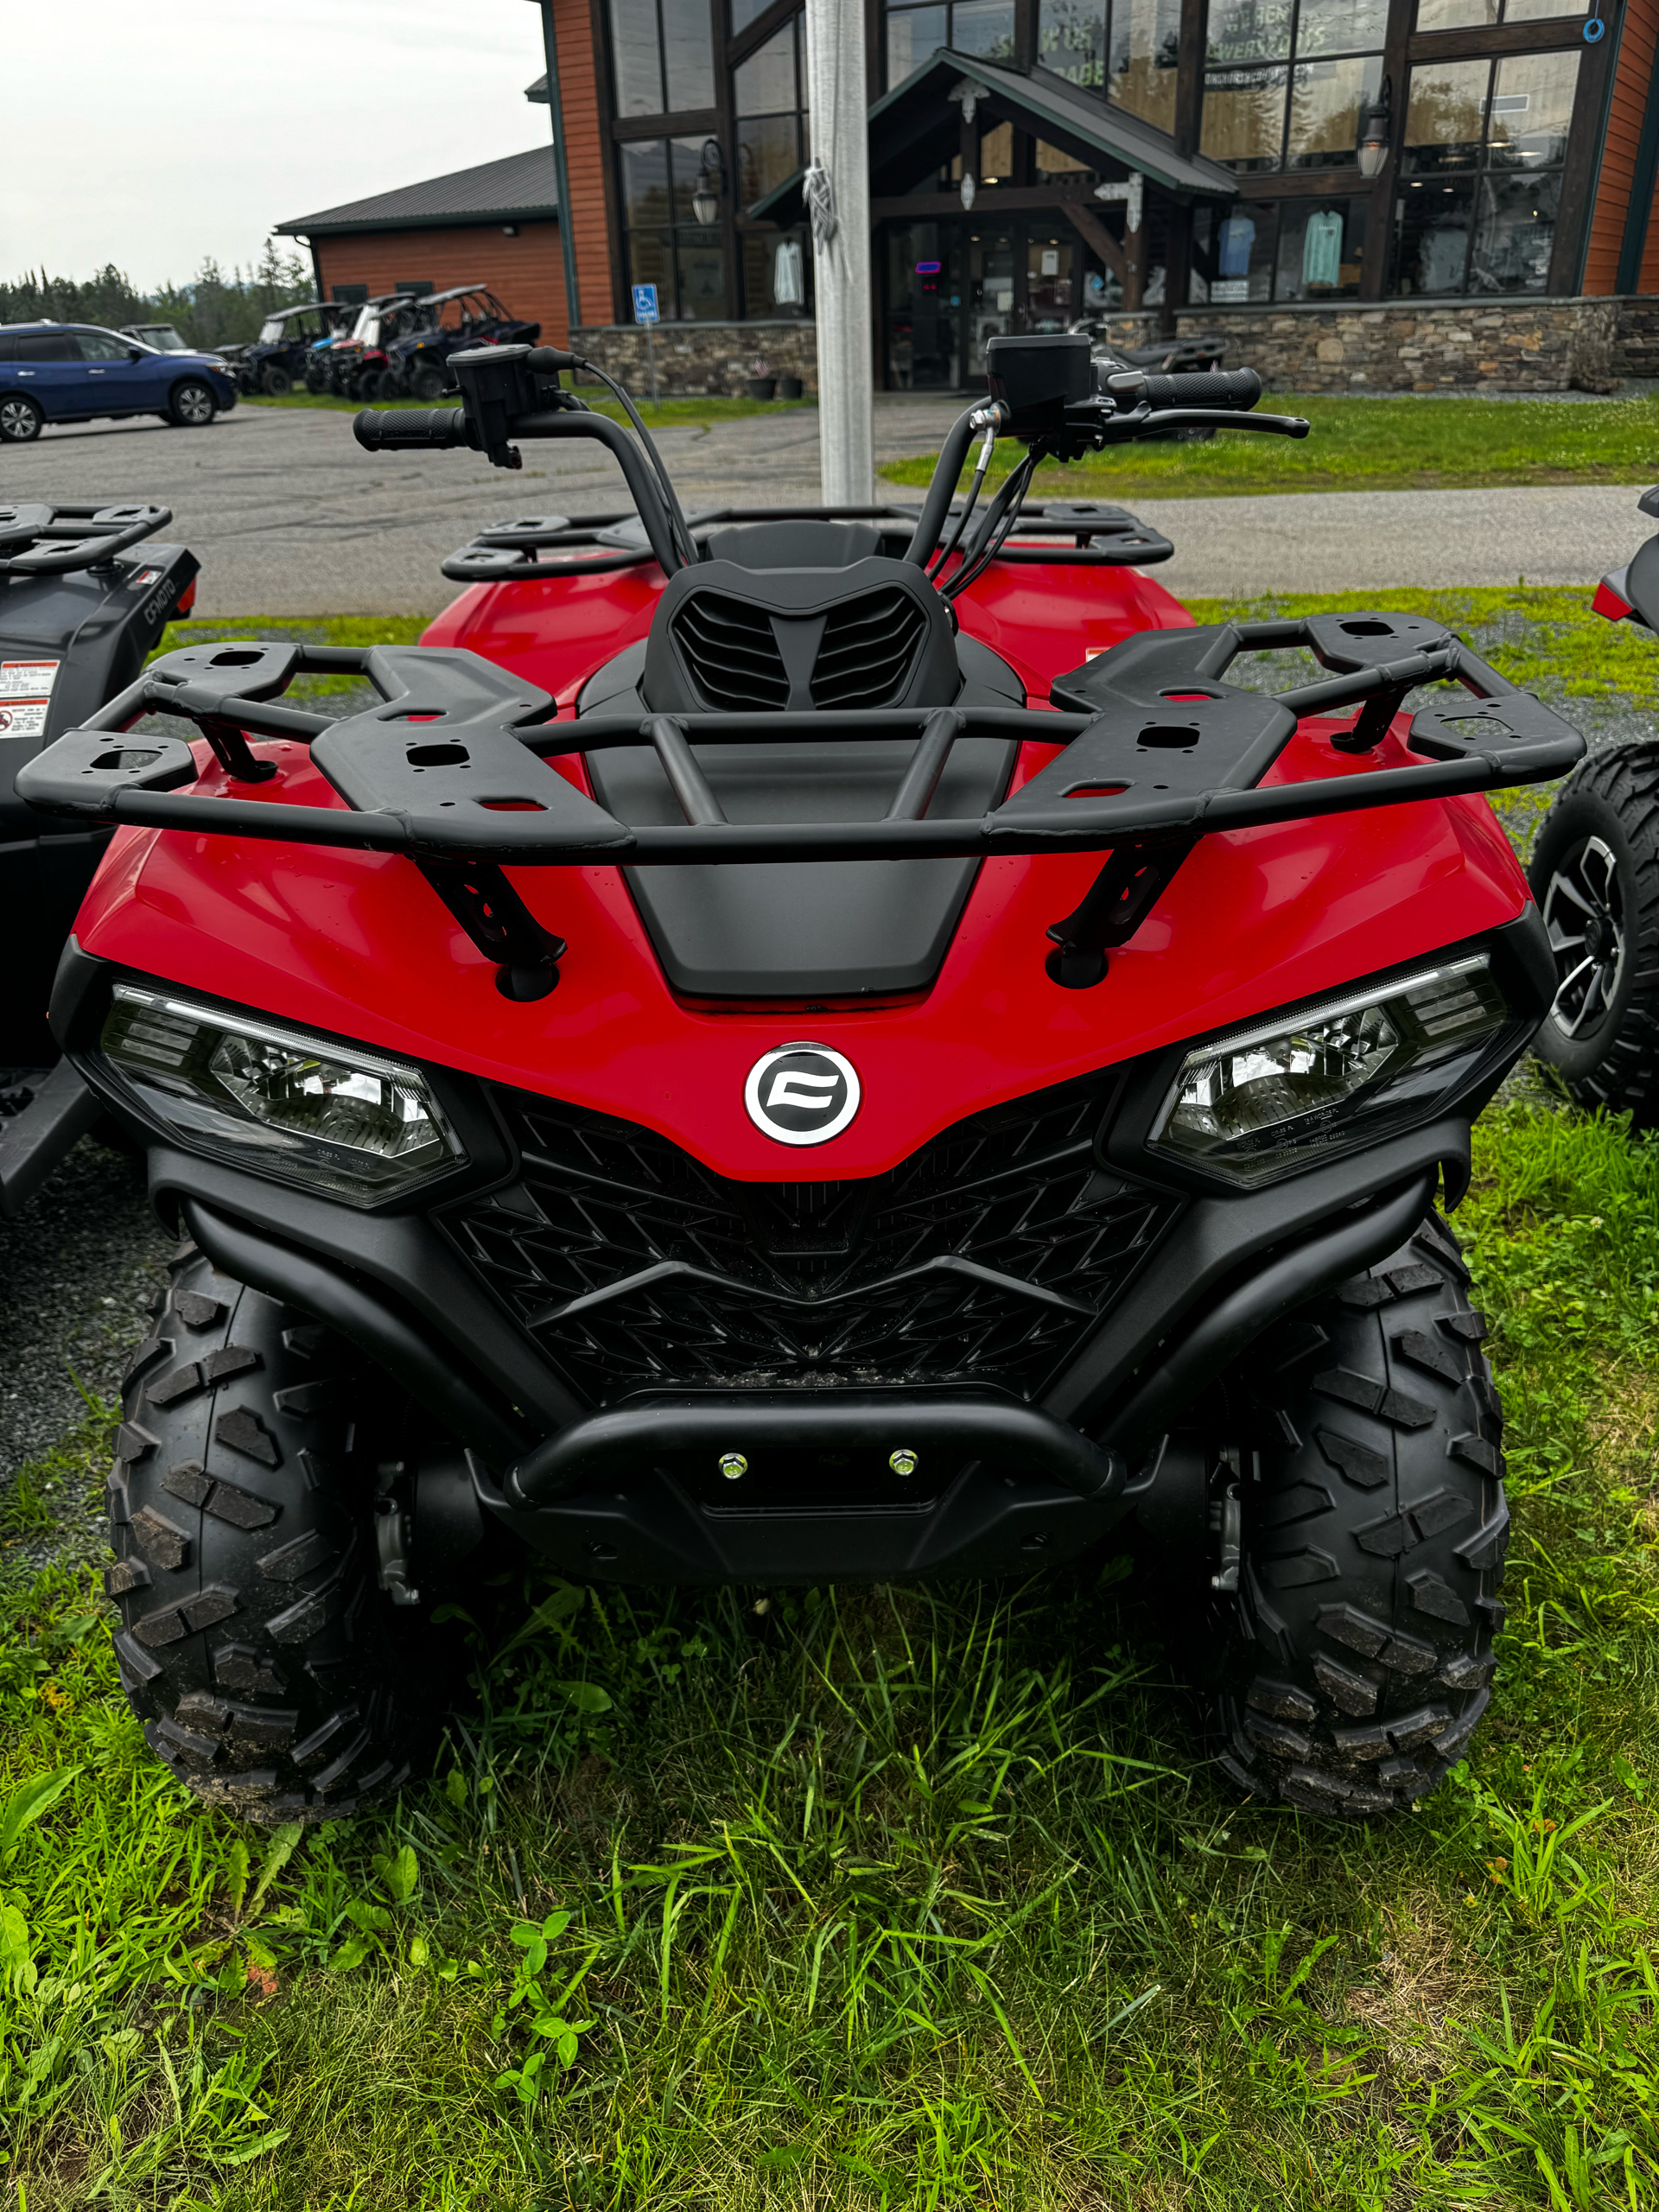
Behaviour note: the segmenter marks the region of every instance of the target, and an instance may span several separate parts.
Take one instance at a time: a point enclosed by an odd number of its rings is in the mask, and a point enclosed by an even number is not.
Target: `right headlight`
[[[362,1205],[393,1196],[467,1159],[423,1071],[360,1047],[330,1043],[157,991],[119,982],[99,1040],[99,1057],[154,1119],[173,1128],[182,1141]]]
[[[1463,1085],[1512,1017],[1483,952],[1211,1043],[1187,1054],[1152,1132],[1153,1147],[1239,1185],[1255,1185],[1420,1119]]]

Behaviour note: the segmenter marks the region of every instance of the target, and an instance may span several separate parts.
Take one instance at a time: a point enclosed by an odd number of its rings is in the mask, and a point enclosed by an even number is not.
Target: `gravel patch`
[[[127,1355],[145,1333],[148,1306],[175,1245],[149,1211],[142,1163],[89,1138],[83,1139],[17,1220],[0,1224],[0,1520],[9,1525],[3,1557],[5,1577],[59,1560],[99,1558],[105,1544],[98,1514],[101,1500],[67,1468],[43,1484],[30,1478],[28,1488],[42,1495],[54,1516],[51,1529],[38,1526],[38,1514],[12,1514],[18,1471],[42,1459],[86,1421],[90,1399],[114,1403]]]

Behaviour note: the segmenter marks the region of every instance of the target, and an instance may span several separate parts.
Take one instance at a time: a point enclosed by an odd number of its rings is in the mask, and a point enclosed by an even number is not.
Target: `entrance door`
[[[887,388],[900,391],[957,391],[963,376],[961,357],[962,284],[960,225],[946,222],[893,225],[887,232],[886,365]]]

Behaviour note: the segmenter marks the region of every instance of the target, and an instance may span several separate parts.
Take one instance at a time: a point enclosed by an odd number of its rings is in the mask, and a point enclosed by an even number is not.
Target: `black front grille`
[[[836,608],[828,615],[809,688],[814,706],[822,709],[874,709],[895,702],[903,694],[927,626],[923,610],[908,593],[895,586],[873,591]]]
[[[771,616],[763,609],[722,593],[699,590],[688,596],[672,618],[672,631],[683,663],[708,707],[717,711],[757,711],[786,707],[791,683],[773,632]]]
[[[497,1093],[523,1150],[522,1181],[448,1216],[450,1234],[491,1288],[587,1401],[601,1405],[637,1389],[662,1386],[822,1387],[962,1381],[996,1383],[1030,1397],[1095,1325],[1167,1225],[1178,1205],[1096,1170],[1093,1142],[1106,1106],[1110,1078],[1095,1077],[1036,1095],[954,1125],[891,1173],[860,1181],[755,1185],[724,1180],[658,1135],[621,1121],[516,1091]]]

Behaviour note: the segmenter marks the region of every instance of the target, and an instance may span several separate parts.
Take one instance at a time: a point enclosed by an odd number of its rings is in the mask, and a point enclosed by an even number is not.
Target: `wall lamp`
[[[1357,145],[1357,164],[1361,175],[1368,181],[1375,179],[1381,172],[1389,156],[1391,136],[1391,82],[1386,76],[1378,94],[1362,112]]]
[[[705,141],[701,152],[701,169],[692,191],[691,207],[695,222],[704,227],[711,227],[718,221],[725,181],[723,160],[718,142],[711,137]]]

